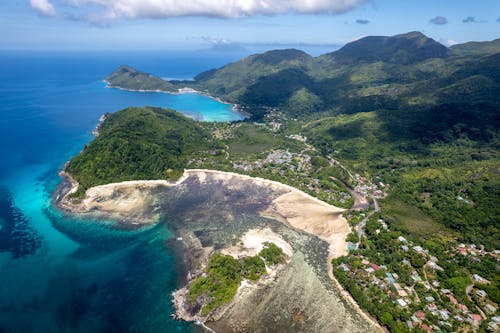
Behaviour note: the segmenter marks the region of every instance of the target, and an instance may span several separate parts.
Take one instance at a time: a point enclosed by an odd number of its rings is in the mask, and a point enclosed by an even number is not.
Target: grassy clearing
[[[382,202],[383,212],[386,217],[393,220],[397,223],[401,223],[410,232],[422,236],[430,236],[438,234],[449,234],[451,231],[433,220],[418,208],[409,205],[399,200],[391,198],[388,198]]]
[[[234,158],[245,157],[249,154],[256,154],[265,151],[275,149],[288,149],[292,151],[297,151],[301,145],[293,140],[287,140],[284,136],[276,134],[266,127],[248,123],[243,123],[233,131],[233,137],[228,140],[229,152]]]

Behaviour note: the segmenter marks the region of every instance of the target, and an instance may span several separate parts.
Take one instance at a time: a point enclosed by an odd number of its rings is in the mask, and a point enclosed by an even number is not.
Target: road
[[[380,211],[380,207],[378,203],[377,199],[372,197],[373,201],[374,211],[370,212],[363,220],[361,220],[357,226],[357,230],[359,241],[361,241],[361,239],[365,234],[364,228],[367,222],[371,217],[375,213]]]

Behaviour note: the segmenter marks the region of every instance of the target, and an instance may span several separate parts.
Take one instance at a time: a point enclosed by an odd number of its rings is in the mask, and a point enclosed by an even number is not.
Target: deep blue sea
[[[200,72],[237,60],[238,55],[177,52],[137,53],[11,53],[0,53],[0,153],[2,157],[0,165],[0,332],[190,332],[198,330],[193,325],[173,320],[170,293],[179,286],[180,278],[176,268],[176,260],[166,244],[171,236],[165,228],[156,228],[134,231],[118,231],[95,221],[68,220],[50,206],[50,196],[60,180],[58,172],[69,158],[78,153],[84,144],[92,140],[92,132],[102,114],[119,110],[128,106],[160,106],[176,109],[200,120],[228,121],[242,119],[227,105],[197,94],[172,95],[161,93],[130,92],[107,88],[102,80],[122,63],[165,78],[188,79]]]

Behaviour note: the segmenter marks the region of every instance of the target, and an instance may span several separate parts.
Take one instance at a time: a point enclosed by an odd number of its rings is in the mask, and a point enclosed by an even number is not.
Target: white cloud
[[[226,18],[237,18],[258,15],[273,15],[291,13],[315,14],[322,13],[334,14],[348,11],[363,3],[368,2],[372,0],[65,0],[65,2],[82,9],[90,5],[95,9],[96,5],[102,10],[97,14],[101,15],[103,19],[114,19],[125,18],[129,19],[142,18],[163,18],[185,16],[204,16]],[[47,4],[47,0],[30,0],[34,2],[43,2]]]
[[[430,19],[429,22],[436,25],[446,25],[448,22],[447,18],[442,16],[437,16],[435,17]]]
[[[212,36],[201,36],[201,39],[206,42],[213,45],[227,45],[231,44],[231,41],[225,38],[216,37]]]
[[[439,38],[439,43],[440,43],[448,47],[458,44],[459,44],[459,42],[451,39],[441,38],[440,40]]]
[[[30,0],[30,4],[33,9],[42,15],[47,16],[53,16],[56,14],[56,10],[52,3],[49,2],[49,0]]]

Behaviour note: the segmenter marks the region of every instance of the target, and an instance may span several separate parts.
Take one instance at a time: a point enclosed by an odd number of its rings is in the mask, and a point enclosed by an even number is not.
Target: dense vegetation
[[[285,260],[285,256],[281,248],[279,248],[276,244],[268,242],[266,242],[264,247],[259,254],[269,265],[273,266],[284,262]]]
[[[196,312],[201,308],[201,315],[206,316],[213,310],[218,308],[223,305],[229,303],[233,299],[242,280],[246,279],[252,282],[256,282],[267,272],[265,264],[272,266],[284,262],[285,256],[282,250],[273,243],[265,243],[263,248],[257,256],[236,259],[231,256],[218,253],[211,256],[206,270],[206,274],[197,278],[190,284],[187,299]]]
[[[488,120],[481,123],[481,130],[475,130],[474,127],[457,124],[449,128],[435,118],[447,118],[446,111],[450,116],[449,124],[468,118],[456,118],[451,116],[453,109],[447,109],[428,119],[422,118],[420,126],[415,126],[396,124],[391,128],[380,115],[383,112],[372,112],[333,118],[307,124],[303,128],[304,133],[326,154],[331,154],[362,174],[370,175],[392,185],[391,198],[404,202],[407,206],[417,208],[424,214],[445,226],[460,232],[462,241],[485,245],[489,248],[499,248],[499,201],[500,182],[498,176],[498,137],[495,118],[498,112],[470,108],[469,113],[475,112]],[[404,126],[406,130],[398,130],[397,126]],[[428,136],[421,132],[429,132]]]
[[[92,186],[125,180],[148,179],[175,179],[181,176],[189,158],[194,153],[200,151],[206,151],[217,148],[214,142],[208,140],[209,134],[196,122],[176,112],[158,108],[146,107],[148,108],[129,108],[113,114],[108,114],[105,121],[99,127],[100,135],[95,140],[85,147],[79,155],[71,159],[66,169],[80,185],[78,194],[83,194],[85,190]]]

